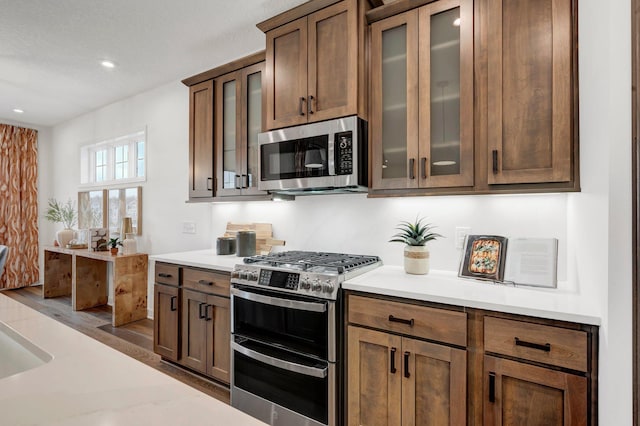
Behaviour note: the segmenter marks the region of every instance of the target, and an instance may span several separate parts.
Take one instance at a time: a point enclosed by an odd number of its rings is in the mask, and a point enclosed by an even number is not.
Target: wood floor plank
[[[153,320],[145,319],[118,327],[111,327],[111,310],[109,306],[101,306],[81,311],[73,311],[71,305],[71,296],[43,299],[41,286],[32,286],[19,289],[6,290],[1,293],[86,335],[95,339],[196,389],[225,403],[230,404],[229,388],[202,378],[195,374],[187,371],[176,365],[161,360],[161,357],[153,352]]]

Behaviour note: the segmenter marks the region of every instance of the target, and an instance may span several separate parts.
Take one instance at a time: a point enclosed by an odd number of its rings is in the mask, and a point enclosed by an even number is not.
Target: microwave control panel
[[[352,131],[335,133],[336,173],[338,175],[349,175],[353,173],[353,142]]]

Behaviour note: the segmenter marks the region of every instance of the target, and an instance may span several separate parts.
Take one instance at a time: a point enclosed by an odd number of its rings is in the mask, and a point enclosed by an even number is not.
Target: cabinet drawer
[[[491,317],[486,316],[484,320],[484,346],[485,352],[491,352],[585,372],[587,371],[587,333],[582,331],[566,329],[557,327]]]
[[[187,268],[183,268],[183,287],[205,292],[226,296],[230,296],[230,274],[226,274],[218,272],[195,269]]]
[[[156,262],[155,267],[155,282],[169,285],[178,286],[179,284],[179,266],[171,264],[160,263]]]
[[[385,330],[466,347],[467,343],[467,317],[466,313],[403,303],[350,295],[348,307],[348,319],[350,323],[363,325]]]

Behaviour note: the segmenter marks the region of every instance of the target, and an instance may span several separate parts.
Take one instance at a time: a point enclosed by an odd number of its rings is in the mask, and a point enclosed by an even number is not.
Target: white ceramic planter
[[[406,245],[404,249],[404,268],[406,273],[419,275],[428,274],[430,265],[429,258],[429,249],[425,246],[412,246]]]
[[[75,232],[74,230],[70,229],[67,229],[69,228],[58,231],[56,235],[56,239],[58,243],[59,246],[65,248],[68,243],[74,238]]]

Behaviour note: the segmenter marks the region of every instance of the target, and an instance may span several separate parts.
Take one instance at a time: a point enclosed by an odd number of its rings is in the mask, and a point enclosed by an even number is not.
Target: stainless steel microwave
[[[258,135],[259,151],[259,177],[258,188],[265,191],[298,195],[308,195],[318,193],[343,192],[366,192],[368,188],[367,135],[367,122],[355,116],[342,118],[266,132]]]

